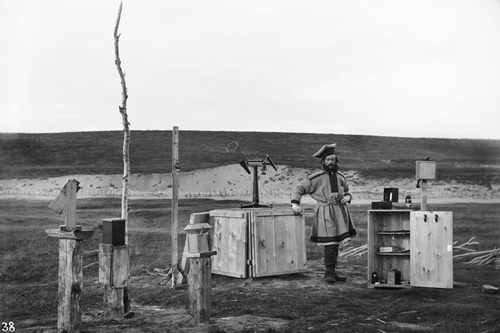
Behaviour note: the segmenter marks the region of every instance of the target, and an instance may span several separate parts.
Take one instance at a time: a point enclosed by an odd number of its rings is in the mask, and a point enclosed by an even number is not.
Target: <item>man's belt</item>
[[[328,201],[317,201],[317,205],[322,206],[331,206],[342,205],[340,199],[336,198],[329,198]]]

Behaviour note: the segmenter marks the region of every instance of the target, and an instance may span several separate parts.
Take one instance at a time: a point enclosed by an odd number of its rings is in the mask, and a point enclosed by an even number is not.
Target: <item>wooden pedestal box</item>
[[[368,255],[367,284],[369,288],[397,288],[412,287],[453,288],[453,225],[452,212],[443,212],[400,210],[369,210],[368,215]],[[396,285],[390,277],[396,269],[400,274],[400,280]],[[372,284],[372,275],[376,271],[380,283]]]
[[[247,208],[249,209],[216,210],[210,211],[211,238],[213,243],[213,249],[218,252],[212,259],[212,273],[242,278],[287,274],[305,271],[306,267],[305,220],[303,215],[294,215],[292,209]]]

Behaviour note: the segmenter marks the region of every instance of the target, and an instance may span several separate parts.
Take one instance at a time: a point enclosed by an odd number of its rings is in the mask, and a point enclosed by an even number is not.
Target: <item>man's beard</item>
[[[339,169],[338,164],[334,163],[336,164],[323,164],[323,168],[327,171],[332,172],[337,172]]]

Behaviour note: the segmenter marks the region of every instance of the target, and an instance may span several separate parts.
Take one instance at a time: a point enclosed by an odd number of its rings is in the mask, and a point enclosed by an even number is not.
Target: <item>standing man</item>
[[[346,277],[339,275],[336,270],[339,247],[341,243],[357,235],[347,204],[352,201],[352,196],[349,192],[349,189],[346,178],[342,173],[338,172],[338,159],[335,152],[336,144],[329,144],[324,146],[312,156],[321,159],[322,170],[311,175],[305,180],[296,185],[293,190],[291,200],[291,205],[295,214],[300,214],[302,210],[299,205],[302,196],[308,194],[317,201],[314,210],[313,225],[312,230],[311,241],[324,246],[324,259],[326,268],[325,279],[326,283],[334,283],[337,281],[345,281]]]

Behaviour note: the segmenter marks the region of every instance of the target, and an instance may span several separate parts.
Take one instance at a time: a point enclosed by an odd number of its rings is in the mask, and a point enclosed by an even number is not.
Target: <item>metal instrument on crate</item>
[[[249,167],[253,167],[253,201],[251,204],[247,204],[241,205],[241,208],[273,207],[271,205],[263,205],[259,203],[258,176],[258,169],[260,166],[262,174],[266,174],[268,165],[272,166],[276,172],[277,168],[270,156],[266,154],[266,157],[263,159],[247,159],[242,153],[237,142],[232,142],[226,146],[226,151],[230,153],[236,161],[238,163],[239,163],[248,174],[252,174]]]

